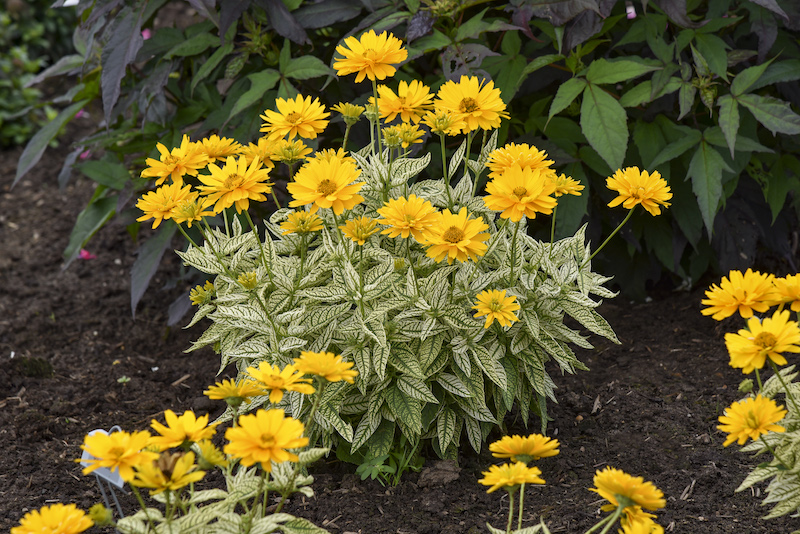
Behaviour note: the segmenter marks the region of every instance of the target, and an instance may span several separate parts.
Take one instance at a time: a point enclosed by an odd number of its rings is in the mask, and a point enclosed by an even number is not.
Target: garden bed
[[[80,259],[63,272],[61,255],[75,217],[92,193],[90,181],[77,178],[61,193],[55,181],[64,151],[48,151],[43,162],[13,190],[9,189],[19,151],[0,152],[0,244],[0,451],[0,530],[7,531],[28,511],[54,501],[73,502],[85,510],[101,498],[93,477],[84,477],[75,460],[86,431],[119,425],[126,430],[142,430],[165,409],[218,415],[224,406],[205,398],[201,392],[215,381],[219,360],[210,349],[182,353],[204,328],[202,324],[188,330],[166,327],[166,308],[186,287],[161,289],[180,263],[175,255],[167,257],[133,318],[130,313],[129,274],[136,247],[120,224],[108,224],[90,243],[95,259]],[[757,460],[722,446],[723,434],[716,430],[717,418],[730,402],[741,397],[736,388],[744,375],[728,366],[722,335],[737,325],[720,326],[699,312],[702,291],[654,294],[651,303],[632,303],[616,298],[599,309],[619,335],[621,346],[594,337],[595,351],[576,350],[591,371],[565,377],[555,376],[559,405],[552,405],[548,433],[561,441],[561,454],[540,462],[547,485],[530,489],[526,498],[527,525],[544,516],[553,532],[581,533],[597,520],[600,501],[590,491],[594,471],[609,464],[654,482],[665,494],[668,503],[657,519],[670,532],[712,533],[735,532],[787,532],[800,527],[798,519],[761,520],[760,498],[749,491],[734,495],[735,489]],[[353,466],[336,462],[333,455],[315,467],[315,498],[295,497],[287,511],[309,519],[335,533],[447,533],[486,532],[484,524],[504,525],[507,502],[500,491],[488,496],[477,481],[493,460],[486,450],[477,456],[465,441],[457,472],[430,455],[421,474],[410,473],[396,489],[360,481]],[[508,421],[511,432],[526,432],[519,422]],[[131,510],[135,509],[132,497],[122,501]]]

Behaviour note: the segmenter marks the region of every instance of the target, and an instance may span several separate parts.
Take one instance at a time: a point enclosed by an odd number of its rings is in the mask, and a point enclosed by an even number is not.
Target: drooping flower
[[[653,483],[644,481],[642,477],[634,477],[618,469],[607,467],[602,471],[596,471],[594,478],[594,487],[589,490],[597,493],[610,503],[601,506],[601,510],[608,512],[616,509],[619,505],[618,497],[621,496],[632,501],[633,505],[625,507],[626,515],[629,511],[635,515],[641,508],[652,510],[663,508],[666,504],[663,494]]]
[[[184,175],[196,176],[199,170],[206,166],[207,162],[205,155],[196,145],[190,141],[188,136],[184,135],[180,146],[169,150],[162,143],[157,143],[156,147],[160,154],[160,159],[147,158],[145,163],[149,166],[140,173],[143,178],[156,178],[156,185],[160,185],[169,177],[173,182],[182,185]]]
[[[483,83],[476,77],[461,76],[459,82],[449,81],[442,85],[437,95],[436,107],[454,113],[458,119],[464,121],[465,125],[461,130],[462,134],[479,129],[488,130],[498,128],[502,120],[510,117],[506,110],[506,105],[500,97],[500,90],[494,87],[494,82],[490,81]]]
[[[136,207],[145,213],[136,220],[140,222],[150,219],[154,219],[152,228],[155,229],[165,220],[172,218],[173,214],[173,209],[185,200],[192,198],[193,193],[190,185],[183,186],[182,183],[176,182],[159,187],[154,191],[150,191],[144,194],[137,202]]]
[[[582,191],[585,187],[578,181],[570,177],[568,177],[564,174],[557,175],[554,172],[550,177],[553,181],[555,185],[555,197],[557,198],[563,195],[571,195],[580,196]]]
[[[317,376],[324,379],[329,382],[333,382],[344,381],[350,383],[354,383],[354,378],[358,375],[358,371],[351,369],[354,363],[343,361],[343,357],[330,352],[320,352],[302,351],[300,357],[294,359],[294,365],[300,372],[304,374]]]
[[[788,362],[782,353],[800,353],[800,329],[797,322],[789,321],[790,313],[787,309],[779,312],[775,312],[771,318],[766,318],[762,321],[756,317],[751,317],[747,322],[747,329],[742,329],[735,333],[726,333],[725,338],[726,346],[730,356],[730,365],[735,368],[741,368],[743,373],[748,374],[754,370],[763,368],[768,358],[777,365],[784,365]]]
[[[723,277],[719,286],[713,284],[705,293],[706,299],[701,300],[701,303],[709,307],[701,310],[702,315],[712,315],[713,319],[720,321],[732,315],[738,311],[741,317],[747,319],[753,316],[753,311],[761,313],[766,312],[774,299],[773,275],[747,269],[744,274],[737,270],[730,271],[727,277]]]
[[[346,161],[356,165],[356,161],[342,148],[337,149],[325,149],[319,150],[314,154],[314,158],[325,161],[329,161],[333,159],[338,159],[342,161]]]
[[[214,467],[227,467],[229,463],[226,456],[209,440],[203,440],[196,443],[195,447],[199,454],[198,457],[198,464],[201,469],[210,469]]]
[[[279,139],[275,144],[272,152],[271,159],[275,161],[279,161],[288,165],[292,165],[299,161],[305,159],[308,155],[312,153],[312,149],[306,146],[302,141],[298,140],[291,141],[284,139]]]
[[[439,135],[455,136],[460,134],[462,129],[466,128],[466,123],[460,118],[460,114],[436,107],[435,109],[426,113],[422,119],[422,123],[426,125],[430,128],[432,133]]]
[[[366,78],[370,80],[382,80],[395,74],[396,70],[394,66],[406,60],[408,55],[400,40],[386,31],[376,35],[375,30],[369,30],[357,38],[353,36],[344,39],[344,46],[340,45],[336,47],[336,52],[343,57],[335,60],[333,66],[339,76],[344,76],[355,73],[357,84]]]
[[[235,380],[228,379],[217,383],[204,391],[204,395],[208,396],[212,400],[224,400],[229,404],[233,406],[238,406],[243,402],[250,403],[252,398],[263,394],[263,390],[253,381],[249,380]]]
[[[197,418],[193,411],[185,411],[183,415],[178,416],[171,410],[164,411],[166,426],[156,420],[151,420],[151,426],[159,435],[150,438],[148,445],[155,447],[162,451],[173,447],[177,447],[213,437],[216,430],[216,424],[208,425],[209,416],[207,414]]]
[[[438,218],[436,210],[430,202],[412,193],[407,198],[403,197],[391,199],[376,211],[384,218],[377,220],[380,224],[390,226],[381,232],[393,238],[399,236],[406,239],[411,235],[419,242],[423,244],[426,242],[425,233],[437,222]]]
[[[506,327],[511,325],[511,323],[518,321],[518,317],[513,312],[520,309],[520,305],[516,301],[516,297],[513,295],[506,298],[506,290],[485,290],[477,295],[476,300],[476,304],[471,307],[476,310],[474,317],[476,318],[486,316],[484,328],[489,328],[493,321],[497,320],[501,326]]]
[[[246,414],[239,417],[238,426],[226,429],[225,438],[229,441],[224,447],[224,452],[233,457],[240,459],[241,465],[248,467],[258,463],[266,472],[271,472],[272,468],[271,462],[298,461],[298,456],[286,449],[294,449],[306,446],[309,441],[307,437],[303,437],[304,427],[303,423],[290,417],[285,417],[284,411],[280,409],[262,410],[252,414]]]
[[[212,134],[209,138],[204,138],[199,142],[202,147],[202,152],[206,156],[208,163],[212,163],[216,161],[225,161],[229,157],[237,155],[241,153],[243,149],[242,145],[235,140],[230,138],[222,137]]]
[[[260,131],[268,134],[269,140],[273,141],[283,138],[293,139],[297,136],[307,139],[315,139],[319,133],[323,132],[329,123],[328,118],[330,114],[320,102],[318,98],[305,97],[298,95],[293,99],[278,98],[275,103],[279,111],[267,110],[260,117],[265,121]]]
[[[552,172],[551,166],[555,161],[547,159],[547,153],[527,144],[520,144],[510,143],[502,147],[496,149],[489,154],[486,165],[490,171],[489,178],[497,178],[501,176],[509,169],[516,166],[542,171],[546,177]]]
[[[364,200],[358,193],[365,183],[361,182],[352,183],[359,177],[361,171],[351,161],[333,158],[327,161],[315,159],[310,160],[295,174],[295,181],[287,185],[287,189],[294,199],[289,204],[290,208],[311,204],[311,213],[315,213],[319,208],[332,208],[336,216],[340,215],[345,209],[349,210]]]
[[[542,471],[536,467],[528,467],[524,462],[517,462],[513,464],[494,465],[490,467],[488,471],[481,472],[485,476],[477,482],[483,485],[491,486],[486,493],[491,493],[501,488],[505,488],[509,491],[512,491],[522,484],[543,484],[546,482],[540,476]]]
[[[237,159],[229,155],[224,166],[220,167],[213,163],[207,165],[211,175],[199,175],[198,179],[205,185],[198,186],[202,193],[215,203],[214,212],[219,213],[234,205],[238,213],[248,209],[250,200],[259,201],[266,200],[265,193],[270,193],[272,184],[268,180],[268,171],[261,166],[261,161],[255,158],[249,166],[245,158],[241,156]]]
[[[414,144],[422,143],[421,136],[422,138],[425,134],[424,130],[420,130],[418,126],[407,123],[401,123],[398,127],[398,131],[402,148],[407,148]]]
[[[735,402],[725,409],[724,415],[717,418],[721,424],[716,427],[728,435],[722,446],[726,447],[735,441],[741,446],[749,439],[757,440],[760,436],[769,432],[785,432],[785,428],[776,424],[783,419],[788,412],[771,399],[758,395],[754,398],[749,397],[740,401]]]
[[[625,515],[620,518],[620,525],[622,528],[618,530],[618,534],[664,534],[664,528],[660,525],[654,522],[655,515],[644,512],[640,510],[634,511],[627,510]]]
[[[800,274],[795,274],[780,278],[773,279],[774,289],[773,299],[770,305],[783,305],[790,304],[791,311],[796,312],[800,312]]]
[[[200,480],[205,476],[205,471],[199,470],[195,464],[195,454],[191,452],[184,453],[180,452],[172,453],[163,451],[156,461],[140,465],[136,469],[136,477],[130,481],[131,485],[150,489],[150,494],[155,495],[167,491],[175,491]]]
[[[632,210],[636,205],[640,205],[654,216],[661,214],[661,206],[670,207],[669,201],[672,197],[671,189],[658,171],[654,171],[650,174],[646,171],[641,171],[636,167],[616,170],[613,177],[607,178],[606,187],[619,195],[608,204],[609,208],[622,204],[624,208]]]
[[[195,221],[200,221],[204,217],[214,215],[213,211],[206,211],[214,202],[208,198],[199,198],[198,192],[192,192],[188,197],[178,202],[172,209],[169,217],[174,220],[177,224],[186,224],[190,229]]]
[[[537,460],[541,458],[554,456],[559,454],[559,441],[539,434],[532,434],[528,436],[515,435],[511,436],[506,436],[490,445],[489,449],[496,458],[510,458],[513,462],[520,461],[527,462],[533,460]]]
[[[456,214],[451,213],[449,208],[437,214],[437,221],[426,235],[428,248],[426,254],[437,262],[447,258],[448,264],[452,264],[455,259],[463,263],[469,259],[474,260],[479,256],[483,256],[488,248],[484,241],[488,240],[490,236],[485,231],[490,227],[480,219],[471,219],[465,207]]]
[[[91,435],[87,435],[81,448],[94,458],[85,461],[91,465],[85,466],[82,472],[85,476],[96,469],[104,467],[114,471],[118,471],[122,479],[127,482],[133,478],[134,474],[133,468],[142,464],[153,461],[158,457],[157,453],[145,450],[151,437],[150,432],[144,431],[131,433],[121,431],[108,434],[97,432]]]
[[[280,224],[280,228],[283,230],[282,235],[286,235],[294,233],[304,234],[321,230],[323,227],[322,220],[314,213],[302,210],[298,210],[288,214],[287,220]]]
[[[198,306],[209,303],[216,294],[215,287],[210,280],[203,285],[196,285],[190,292],[190,300],[193,305]]]
[[[77,534],[86,530],[93,526],[93,520],[74,504],[54,503],[26,513],[20,521],[19,526],[10,528],[10,534]]]
[[[363,246],[369,237],[378,231],[376,227],[377,221],[369,217],[363,216],[346,221],[345,225],[340,225],[339,228],[345,236],[361,246]]]
[[[403,123],[413,122],[415,124],[419,122],[426,111],[432,108],[433,96],[430,92],[430,88],[415,79],[410,82],[400,81],[397,93],[387,86],[383,85],[378,86],[378,105],[380,116],[388,122],[392,122],[398,115]]]
[[[242,148],[241,153],[247,163],[248,167],[253,161],[256,157],[268,170],[272,170],[275,166],[272,157],[276,146],[275,142],[269,140],[267,136],[258,138],[257,143],[249,143],[248,146]]]
[[[349,103],[341,103],[340,103],[331,107],[331,109],[341,114],[346,125],[352,126],[358,122],[365,110],[365,106],[356,105]]]
[[[533,220],[537,213],[551,214],[557,202],[551,195],[555,192],[556,187],[554,182],[548,178],[544,171],[527,167],[523,168],[515,164],[507,169],[504,173],[487,183],[486,188],[487,195],[483,199],[487,208],[496,211],[501,211],[500,217],[516,222],[520,221],[523,216]]]
[[[274,404],[281,401],[285,391],[295,391],[305,394],[312,394],[316,391],[310,384],[311,380],[303,377],[303,373],[299,372],[295,366],[291,364],[287,365],[282,369],[276,365],[274,366],[268,362],[264,361],[259,363],[258,367],[248,367],[246,371],[249,375],[261,387],[265,394],[268,393],[270,402]]]
[[[382,139],[383,143],[387,148],[392,149],[396,149],[400,147],[402,142],[400,135],[400,131],[398,125],[392,125],[381,130],[382,134]]]

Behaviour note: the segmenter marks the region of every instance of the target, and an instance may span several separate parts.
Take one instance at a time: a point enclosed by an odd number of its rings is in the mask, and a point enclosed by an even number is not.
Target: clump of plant
[[[255,363],[286,364],[299,354],[328,352],[354,363],[360,375],[353,384],[339,383],[327,389],[310,425],[310,436],[328,446],[345,441],[350,452],[368,461],[389,454],[403,436],[409,450],[425,441],[442,457],[454,458],[464,435],[475,450],[513,408],[527,422],[533,412],[547,428],[546,399],[555,399],[555,384],[545,366],[552,360],[562,373],[586,368],[576,357],[569,344],[592,348],[584,336],[563,323],[568,315],[588,330],[616,341],[616,335],[594,308],[614,294],[601,285],[609,279],[594,272],[583,229],[560,241],[534,239],[528,231],[556,209],[561,195],[580,194],[580,184],[555,172],[545,152],[524,144],[495,148],[497,131],[508,112],[494,84],[469,77],[445,83],[435,95],[420,81],[378,84],[395,74],[395,64],[405,59],[405,50],[392,34],[368,32],[341,45],[333,68],[370,82],[373,96],[366,107],[341,102],[334,107],[347,125],[341,148],[311,150],[301,139],[314,140],[327,128],[330,114],[317,98],[280,99],[262,115],[264,136],[246,147],[231,139],[207,138],[170,149],[159,145],[161,159],[150,159],[142,175],[165,184],[142,197],[137,205],[154,225],[176,225],[192,243],[180,255],[185,263],[211,276],[213,280],[193,292],[192,301],[199,306],[192,324],[206,317],[213,322],[192,348],[212,345],[221,355],[221,369],[234,362],[241,373]],[[654,216],[670,204],[671,190],[659,175],[628,167],[608,179],[608,187],[619,195],[610,203],[631,210],[641,205]],[[248,209],[273,195],[272,166],[283,163],[290,169],[290,203],[257,225]],[[444,179],[427,179],[422,173],[431,159],[428,153],[413,158],[412,150],[428,133],[439,140]],[[366,115],[371,142],[358,152],[346,153],[348,133]],[[309,410],[299,394],[288,393],[282,403],[297,418]],[[447,156],[447,138],[463,135],[459,148]],[[482,139],[476,155],[472,145]]]
[[[737,314],[746,321],[745,328],[725,335],[725,342],[730,358],[730,365],[746,374],[755,373],[756,384],[750,379],[743,380],[739,388],[747,397],[732,404],[719,419],[719,429],[728,434],[723,444],[725,448],[735,442],[742,447],[742,452],[753,452],[756,456],[768,454],[773,458],[758,464],[735,491],[745,490],[760,482],[769,480],[763,505],[774,505],[764,519],[770,519],[800,510],[800,480],[797,475],[800,464],[800,406],[798,402],[799,384],[794,381],[798,374],[794,365],[789,365],[785,355],[800,352],[800,328],[797,321],[791,320],[791,312],[800,312],[800,275],[788,275],[782,278],[748,269],[745,273],[734,270],[707,291],[702,313],[720,321]],[[766,380],[762,380],[761,372],[768,365],[774,373]],[[768,312],[774,307],[778,307],[769,317]],[[778,404],[779,395],[786,406]]]

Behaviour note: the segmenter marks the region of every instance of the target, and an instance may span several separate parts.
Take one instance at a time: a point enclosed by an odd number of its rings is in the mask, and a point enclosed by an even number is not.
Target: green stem
[[[522,483],[520,487],[520,494],[519,503],[518,518],[517,529],[521,531],[522,525],[523,511],[524,503],[524,499],[525,483]]]
[[[419,296],[419,288],[417,280],[415,267],[414,263],[412,259],[410,248],[410,240],[413,238],[410,236],[405,240],[406,244],[406,253],[409,263],[409,267],[412,271],[413,278],[414,282],[415,294]]]
[[[789,389],[784,379],[780,373],[776,363],[769,358],[769,361],[778,379],[783,387],[785,395],[791,403],[794,409],[796,415],[800,415],[800,409],[797,404],[794,396]]]
[[[281,209],[281,206],[278,200],[273,187],[270,188],[271,195],[278,209]]]
[[[343,139],[342,148],[342,149],[346,151],[346,147],[349,136],[350,131],[351,129],[351,125],[346,123],[346,127]]]
[[[507,525],[506,534],[510,534],[513,524],[514,498],[512,491],[508,491],[509,501],[509,515]]]
[[[511,286],[515,285],[515,275],[516,253],[516,243],[518,231],[521,223],[522,218],[516,223],[514,233],[512,238],[511,261],[511,268],[509,284]]]
[[[585,534],[589,534],[597,530],[600,526],[604,526],[603,531],[602,529],[601,534],[606,534],[611,527],[616,521],[620,516],[624,508],[620,504],[612,515],[608,516],[599,522],[587,531],[586,530]]]
[[[469,169],[468,164],[471,146],[472,138],[472,133],[471,131],[467,133],[464,160],[464,174],[467,175]],[[472,196],[474,197],[476,193],[477,179],[473,188],[473,192]]]
[[[631,217],[635,208],[635,205],[628,213],[625,218],[605,240],[598,249],[595,250],[591,255],[581,266],[581,268],[593,259],[606,245],[627,222]]]
[[[382,159],[382,154],[383,150],[382,146],[380,126],[380,114],[379,112],[378,101],[377,82],[374,78],[372,81],[374,102],[375,120],[375,126],[377,133],[377,138],[378,156]]]
[[[177,224],[177,226],[179,230],[183,235],[195,248],[199,248],[197,244],[194,241],[183,228],[181,224]]]
[[[776,460],[787,470],[791,469],[777,454],[771,446],[765,440],[762,434],[759,438]]]
[[[359,299],[359,306],[361,313],[362,317],[366,319],[365,315],[364,306],[364,278],[363,273],[364,251],[364,245],[360,246],[359,277],[360,288]]]
[[[755,370],[757,381],[757,382],[759,389],[759,394],[763,389],[763,387],[762,382],[760,377],[760,373],[758,368],[755,369]]]
[[[258,233],[250,215],[249,216],[249,211],[245,210],[244,212],[251,229],[255,236],[257,241],[263,266],[264,266],[268,273],[270,279],[270,283],[272,283],[272,272],[270,267],[268,266],[262,243],[261,242],[260,237]]]
[[[554,242],[554,237],[556,224],[557,204],[553,209],[551,225],[550,238],[551,252],[552,250],[552,246]]]
[[[222,211],[223,215],[224,225],[227,238],[228,237],[230,237],[229,223],[228,216],[228,209],[225,209]]]
[[[441,142],[441,149],[443,172],[443,178],[445,189],[446,194],[448,199],[448,209],[452,210],[454,209],[454,205],[450,190],[450,178],[447,166],[446,153],[445,142],[446,136],[442,133],[439,134]]]
[[[156,532],[156,528],[153,520],[147,511],[147,508],[145,504],[137,487],[131,484],[130,486],[132,490],[135,495],[137,500],[147,519],[150,526],[154,532]]]

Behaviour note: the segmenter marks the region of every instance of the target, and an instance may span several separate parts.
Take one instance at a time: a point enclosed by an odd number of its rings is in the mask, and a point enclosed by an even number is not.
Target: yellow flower
[[[365,112],[365,107],[348,103],[340,103],[331,107],[333,110],[341,114],[346,125],[351,126],[358,122],[361,116]]]
[[[551,457],[559,454],[559,441],[539,434],[532,434],[524,437],[519,435],[506,436],[490,445],[489,449],[495,458],[509,458],[513,461],[521,461],[526,462],[546,457]]]
[[[623,497],[630,500],[634,504],[625,508],[626,514],[629,508],[633,508],[632,512],[636,512],[636,507],[652,510],[663,508],[666,504],[663,494],[652,482],[645,482],[642,477],[634,477],[620,470],[607,466],[603,471],[596,471],[594,482],[595,488],[591,488],[590,491],[596,492],[610,503],[602,506],[600,510],[607,511],[615,510],[619,506],[618,497]]]
[[[418,126],[406,123],[401,123],[398,127],[398,131],[402,147],[407,148],[412,144],[422,143],[421,137],[425,135],[424,131],[420,130]]]
[[[452,214],[448,208],[437,214],[437,221],[426,236],[429,247],[426,252],[427,256],[433,258],[438,262],[446,257],[449,265],[455,260],[463,262],[469,259],[474,260],[479,256],[484,255],[488,247],[484,242],[489,239],[489,234],[483,231],[490,227],[480,219],[474,219],[470,218],[466,208],[462,208],[457,214]]]
[[[488,328],[495,319],[504,327],[510,326],[512,322],[518,321],[518,317],[513,313],[521,307],[516,301],[516,296],[506,297],[506,290],[501,291],[495,290],[485,290],[477,295],[477,304],[471,307],[476,310],[475,318],[486,316],[484,328]]]
[[[372,80],[382,80],[395,74],[396,70],[393,65],[398,64],[406,60],[408,54],[406,49],[402,47],[401,41],[389,33],[383,32],[377,36],[373,29],[361,35],[359,39],[352,36],[344,40],[345,46],[340,45],[336,47],[336,52],[344,57],[335,60],[333,66],[339,76],[344,76],[355,73],[357,83],[362,81],[366,77]]]
[[[353,366],[353,362],[344,362],[342,356],[329,352],[318,352],[302,351],[300,357],[294,359],[295,366],[302,374],[314,375],[324,379],[329,382],[345,381],[349,383],[354,383],[354,378],[358,375],[358,371],[351,369]]]
[[[391,122],[399,115],[403,123],[411,122],[418,123],[427,110],[433,107],[432,101],[433,97],[429,88],[417,80],[413,80],[410,84],[400,80],[397,94],[387,86],[383,85],[378,86],[378,106],[381,118],[385,118],[386,122]]]
[[[217,383],[204,391],[204,395],[208,396],[212,400],[225,400],[229,405],[238,406],[243,402],[250,403],[251,398],[262,395],[262,389],[254,382],[250,380],[240,380],[236,381],[228,379]]]
[[[213,163],[207,165],[211,175],[198,175],[199,180],[205,185],[198,186],[202,193],[207,196],[212,202],[216,202],[214,209],[215,213],[220,213],[225,209],[235,205],[237,213],[249,209],[249,200],[260,201],[266,200],[265,193],[272,191],[267,170],[261,167],[261,162],[256,157],[248,167],[245,157],[239,156],[238,161],[231,155],[222,168]]]
[[[277,403],[281,401],[283,397],[284,391],[295,391],[305,394],[312,394],[316,391],[310,384],[311,380],[307,378],[303,378],[303,373],[298,372],[295,366],[291,364],[287,365],[281,370],[277,365],[273,366],[265,361],[259,363],[258,368],[252,367],[248,367],[246,371],[265,392],[269,392],[269,399],[271,403]]]
[[[524,462],[517,462],[513,464],[494,465],[490,467],[488,471],[482,472],[484,478],[480,479],[479,483],[487,486],[491,486],[486,493],[491,493],[501,488],[508,488],[507,491],[512,491],[522,484],[544,484],[545,482],[540,476],[542,471],[536,467],[528,467]]]
[[[585,187],[578,181],[566,176],[565,174],[557,175],[554,172],[550,177],[555,185],[555,196],[558,197],[568,194],[578,196],[580,196],[582,191]]]
[[[735,368],[741,368],[743,373],[750,373],[755,369],[763,368],[768,358],[778,365],[784,365],[788,362],[781,353],[787,352],[796,353],[800,352],[800,329],[797,322],[789,321],[790,311],[784,310],[773,314],[772,318],[766,318],[762,321],[756,317],[750,318],[747,322],[747,329],[742,329],[735,333],[726,333],[725,338],[726,345],[731,359],[730,365]]]
[[[207,198],[199,199],[198,193],[192,192],[188,197],[178,202],[171,210],[170,217],[178,224],[186,223],[190,229],[194,221],[200,221],[203,217],[215,215],[212,211],[206,211],[206,208],[210,207],[214,202]]]
[[[398,126],[394,125],[382,129],[382,137],[383,143],[387,148],[392,149],[396,149],[400,147],[402,142],[400,135],[400,131]]]
[[[203,469],[210,469],[214,467],[227,467],[229,463],[224,454],[209,440],[202,440],[194,445],[199,453],[198,462],[199,466]]]
[[[313,99],[309,96],[305,98],[301,95],[297,95],[295,99],[288,99],[278,98],[275,103],[279,111],[266,110],[260,117],[265,121],[260,130],[268,134],[269,140],[273,141],[287,137],[291,140],[298,136],[307,139],[315,139],[319,133],[323,132],[329,123],[327,118],[331,115],[320,102],[318,98]]]
[[[215,135],[211,135],[210,137],[202,139],[199,143],[202,147],[202,151],[206,156],[208,162],[212,163],[218,160],[225,161],[228,157],[237,155],[241,153],[243,149],[242,145],[233,139]]]
[[[408,198],[402,197],[395,199],[391,199],[376,211],[384,218],[377,220],[380,224],[390,226],[381,232],[393,237],[402,236],[405,240],[411,235],[419,242],[424,244],[426,240],[425,234],[438,220],[437,212],[430,202],[412,193]]]
[[[162,452],[158,460],[138,466],[136,470],[136,477],[130,482],[132,486],[150,488],[150,494],[155,495],[168,490],[174,491],[200,480],[204,477],[206,471],[198,470],[194,464],[195,456],[193,452],[181,453]]]
[[[516,222],[520,221],[523,216],[533,220],[537,213],[551,214],[557,202],[551,195],[555,192],[556,186],[554,182],[548,178],[544,171],[527,167],[523,168],[516,164],[507,169],[503,174],[486,184],[486,191],[488,195],[483,198],[486,207],[495,211],[501,211],[500,217]]]
[[[772,400],[759,395],[755,398],[751,397],[735,402],[729,407],[725,409],[724,415],[717,418],[721,424],[717,426],[718,429],[729,434],[722,446],[727,446],[735,441],[742,446],[749,438],[755,440],[763,434],[770,432],[784,432],[785,428],[775,423],[782,420],[788,412]]]
[[[658,524],[653,521],[654,515],[643,512],[633,515],[628,513],[620,518],[620,524],[622,528],[618,530],[618,534],[664,534],[664,529]]]
[[[303,210],[289,213],[286,220],[280,224],[280,228],[283,230],[282,235],[286,235],[294,233],[301,233],[299,234],[309,233],[321,230],[323,227],[322,220],[315,214]]]
[[[245,159],[248,166],[252,164],[253,160],[256,158],[269,170],[273,169],[275,165],[271,158],[272,158],[276,145],[276,143],[269,140],[268,137],[265,136],[258,139],[257,144],[249,143],[247,147],[242,147],[241,154]]]
[[[339,226],[345,236],[359,245],[363,246],[369,237],[378,231],[376,227],[377,220],[363,216],[358,218],[348,220],[345,224]]]
[[[505,105],[500,96],[500,90],[494,87],[493,81],[489,81],[484,84],[476,77],[462,76],[459,82],[449,81],[442,85],[437,95],[436,107],[455,113],[457,119],[464,121],[465,125],[461,130],[462,134],[479,129],[489,130],[499,127],[502,119],[509,118]]]
[[[190,292],[190,300],[193,305],[198,306],[209,303],[215,295],[215,287],[211,281],[206,281],[204,285],[195,286]]]
[[[279,161],[288,165],[292,165],[297,162],[302,160],[312,153],[312,149],[308,147],[300,140],[289,141],[285,139],[279,139],[275,144],[270,158],[275,161]]]
[[[720,321],[732,315],[738,311],[742,318],[748,319],[753,316],[754,311],[761,313],[766,312],[774,299],[774,275],[762,273],[749,269],[743,274],[737,270],[730,271],[727,277],[723,277],[719,286],[713,284],[705,293],[706,299],[701,300],[701,303],[709,307],[701,310],[702,315],[712,315],[713,319]]]
[[[258,284],[258,274],[254,271],[249,271],[239,275],[237,278],[237,282],[246,290],[252,290],[256,288]]]
[[[157,453],[143,450],[147,446],[151,436],[149,432],[145,431],[130,433],[122,431],[109,434],[97,432],[92,435],[87,435],[81,448],[94,458],[86,461],[91,464],[81,471],[86,475],[99,468],[109,468],[112,472],[117,470],[124,481],[128,482],[133,478],[134,474],[133,468],[142,464],[152,461],[158,457]]]
[[[791,310],[794,312],[800,312],[800,274],[788,275],[783,278],[776,278],[773,280],[775,289],[774,292],[774,298],[770,305],[780,305],[791,304]]]
[[[641,205],[654,216],[659,215],[661,206],[669,207],[672,194],[669,186],[657,170],[650,174],[646,171],[641,171],[636,167],[617,170],[613,177],[607,178],[606,185],[608,189],[617,192],[618,196],[609,203],[608,207],[614,207],[622,204],[624,208],[631,210],[637,205]]]
[[[271,462],[297,461],[299,456],[286,450],[303,447],[308,444],[308,438],[302,436],[304,429],[303,423],[292,418],[285,417],[284,411],[279,409],[264,410],[262,409],[253,414],[242,415],[238,421],[238,426],[226,430],[225,437],[229,443],[224,446],[225,453],[240,460],[241,465],[247,467],[259,463],[264,471],[272,472]]]
[[[466,128],[466,123],[458,116],[461,115],[440,108],[436,108],[426,113],[422,119],[422,123],[428,126],[433,134],[453,136],[460,134],[462,129]]]
[[[488,157],[486,165],[490,171],[489,178],[497,178],[501,176],[510,168],[516,166],[542,171],[545,176],[549,176],[552,172],[551,165],[555,162],[548,160],[546,152],[538,150],[535,146],[530,146],[527,144],[520,144],[510,143],[491,152]]]
[[[160,225],[162,221],[172,218],[173,214],[173,209],[185,200],[192,198],[193,193],[190,185],[183,186],[179,181],[174,183],[162,186],[155,190],[145,193],[137,202],[136,207],[145,213],[136,220],[140,222],[153,218],[154,220],[152,228],[156,228]]]
[[[216,431],[216,424],[208,425],[209,415],[204,415],[198,418],[192,411],[185,411],[183,415],[178,416],[171,410],[164,411],[166,426],[155,420],[151,420],[151,427],[161,435],[151,437],[148,444],[162,451],[174,447],[178,447],[191,442],[196,442],[206,439],[210,439]]]
[[[160,154],[160,159],[147,158],[146,163],[149,167],[143,170],[141,174],[142,178],[157,178],[156,185],[161,185],[169,176],[174,183],[182,184],[184,175],[197,176],[198,170],[206,166],[207,161],[204,153],[198,149],[196,145],[190,141],[188,135],[183,135],[181,145],[169,151],[163,144],[157,143],[156,147]]]
[[[93,526],[93,521],[87,516],[83,510],[79,509],[73,504],[65,505],[61,503],[57,503],[26,513],[22,519],[19,525],[10,529],[10,534],[77,534],[84,531]]]
[[[296,173],[294,182],[288,184],[287,189],[294,198],[289,204],[290,208],[312,204],[309,212],[314,213],[320,208],[331,208],[338,217],[345,209],[349,210],[364,200],[358,193],[365,182],[352,183],[359,177],[361,172],[354,164],[347,160],[343,160],[337,157],[326,161],[315,159],[310,160]]]
[[[355,165],[356,163],[354,159],[348,155],[346,151],[342,148],[337,149],[325,149],[319,150],[314,154],[314,158],[325,161],[329,161],[333,159],[338,159],[342,161],[346,161]]]

